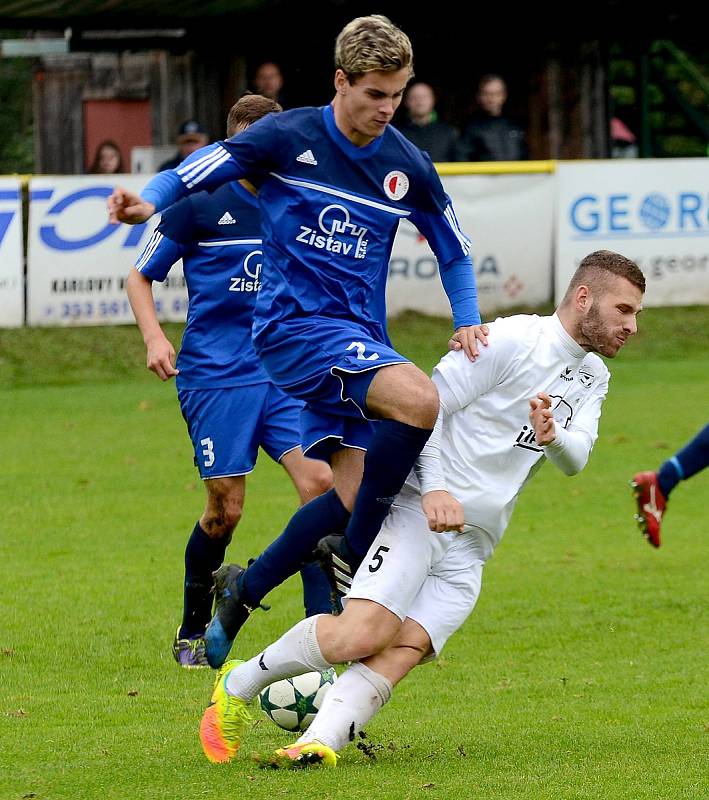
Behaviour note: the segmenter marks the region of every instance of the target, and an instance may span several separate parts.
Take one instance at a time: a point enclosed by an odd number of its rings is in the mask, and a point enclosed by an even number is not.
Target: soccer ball
[[[336,672],[331,668],[322,672],[311,672],[272,683],[259,693],[260,705],[265,714],[280,728],[290,731],[305,731],[310,725],[321,705],[325,695],[336,679]]]

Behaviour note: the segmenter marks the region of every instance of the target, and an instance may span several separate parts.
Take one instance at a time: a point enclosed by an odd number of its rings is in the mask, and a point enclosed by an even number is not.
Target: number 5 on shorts
[[[390,548],[382,545],[378,547],[377,551],[375,553],[372,557],[372,564],[368,564],[368,568],[371,573],[374,573],[379,570],[383,563],[383,554],[389,552]]]

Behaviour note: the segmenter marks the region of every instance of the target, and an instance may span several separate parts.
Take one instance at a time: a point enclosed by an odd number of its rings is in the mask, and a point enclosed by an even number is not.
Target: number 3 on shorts
[[[204,467],[209,468],[214,464],[215,458],[213,447],[214,447],[213,440],[207,437],[200,440],[200,444],[205,447],[202,451],[202,455],[205,456],[204,463]]]
[[[383,563],[383,554],[389,552],[390,548],[382,545],[378,547],[377,551],[375,553],[372,557],[372,563],[368,565],[368,568],[371,573],[375,573],[379,570]]]

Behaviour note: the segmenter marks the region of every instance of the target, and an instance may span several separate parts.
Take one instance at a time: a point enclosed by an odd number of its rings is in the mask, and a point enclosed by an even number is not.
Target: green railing
[[[639,69],[641,131],[640,136],[640,156],[645,157],[656,155],[653,143],[653,135],[651,89],[653,85],[660,89],[666,101],[679,111],[695,135],[709,142],[709,117],[706,112],[709,107],[709,80],[682,50],[669,40],[656,40],[642,57]],[[702,100],[700,104],[691,101],[682,89],[678,80],[674,80],[668,75],[670,65],[682,74],[684,79],[690,83],[694,91],[701,95]],[[709,146],[703,150],[709,155]]]

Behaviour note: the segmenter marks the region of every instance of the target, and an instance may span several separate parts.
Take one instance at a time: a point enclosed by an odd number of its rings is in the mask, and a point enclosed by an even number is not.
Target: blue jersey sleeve
[[[451,305],[455,330],[460,327],[480,324],[481,320],[477,300],[477,292],[473,266],[470,256],[464,256],[440,266],[440,274],[443,285]]]
[[[185,254],[194,240],[196,225],[196,213],[192,206],[191,198],[184,198],[163,212],[160,222],[136,264],[136,269],[152,280],[164,281],[172,266]]]
[[[185,193],[181,182],[175,170],[170,169],[159,173],[153,177],[143,189],[140,196],[146,201],[151,203],[155,206],[156,211],[160,211],[170,206],[182,197]]]
[[[266,174],[277,166],[277,157],[281,153],[283,138],[281,134],[282,129],[279,118],[280,114],[269,114],[257,121],[241,132],[221,144],[242,171],[238,177]]]
[[[481,323],[477,302],[477,293],[473,267],[469,254],[471,242],[461,229],[449,198],[446,195],[446,204],[443,212],[439,214],[417,211],[409,218],[426,238],[438,261],[442,282],[452,308],[455,328]]]
[[[153,177],[141,193],[142,198],[151,203],[160,211],[170,206],[189,193],[213,189],[223,184],[241,177],[245,174],[221,143],[215,143],[199,149],[193,153],[174,170],[166,170]]]
[[[168,207],[186,194],[204,190],[210,191],[225,183],[245,177],[252,173],[261,175],[273,166],[272,153],[277,152],[280,137],[274,115],[267,115],[242,132],[228,140],[212,144],[193,153],[174,170],[168,170],[154,177],[142,192],[143,199],[153,203],[158,211]]]
[[[449,198],[446,196],[446,204],[444,210],[440,213],[429,213],[417,210],[410,217],[411,221],[426,238],[440,265],[469,254],[471,245],[470,239],[463,233],[461,229]]]

